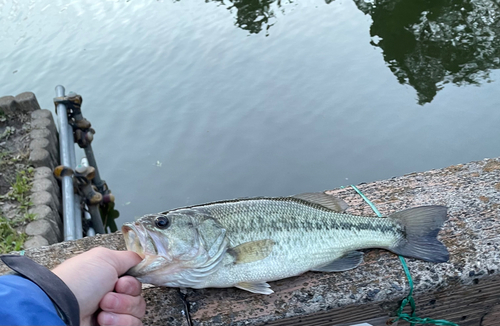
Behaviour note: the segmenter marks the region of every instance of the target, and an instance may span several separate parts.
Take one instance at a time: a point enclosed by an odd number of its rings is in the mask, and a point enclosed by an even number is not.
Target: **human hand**
[[[142,259],[136,253],[129,251],[116,251],[104,248],[98,247],[67,260],[52,270],[70,289],[74,294],[78,301],[80,309],[80,325],[142,325],[141,319],[145,313],[145,300],[140,296],[141,290],[141,282],[130,276],[121,276],[130,268],[138,264]],[[102,311],[98,312],[99,307]]]

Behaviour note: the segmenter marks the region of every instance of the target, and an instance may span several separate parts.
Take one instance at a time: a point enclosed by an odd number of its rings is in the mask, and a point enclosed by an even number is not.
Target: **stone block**
[[[49,244],[48,240],[46,239],[42,236],[38,235],[30,237],[29,237],[27,241],[25,241],[24,245],[24,249],[29,249],[38,248],[44,246],[48,246]]]
[[[60,202],[60,199],[57,197],[55,197],[50,193],[46,191],[41,191],[33,193],[32,193],[31,197],[31,201],[32,201],[34,205],[46,205],[48,206],[53,210],[61,213],[62,209]]]
[[[40,148],[36,148],[30,152],[30,156],[29,158],[32,163],[35,167],[39,167],[44,166],[54,169],[56,165],[52,158],[52,157],[48,151],[44,149]]]
[[[32,129],[41,129],[45,128],[49,130],[52,134],[57,135],[57,129],[55,124],[53,120],[48,118],[37,118],[39,119],[34,119],[31,121],[31,125]]]
[[[34,129],[30,131],[30,137],[33,141],[33,139],[44,138],[48,139],[50,142],[54,143],[56,148],[59,148],[58,136],[57,135],[46,128],[40,128],[38,129]]]
[[[3,96],[5,97],[0,97],[0,111],[1,111],[7,116],[8,116],[12,115],[15,111],[19,110],[19,104],[14,100],[16,99],[12,96]]]
[[[29,147],[31,151],[35,150],[36,149],[43,149],[47,150],[50,154],[51,155],[51,159],[54,163],[59,161],[59,153],[58,149],[53,142],[46,138],[34,138],[30,143]]]
[[[55,177],[52,170],[49,167],[43,166],[34,169],[34,180],[41,179],[47,179],[51,181],[55,190],[56,193],[57,191],[57,196],[60,197],[61,195],[60,184],[58,180]]]
[[[53,196],[57,196],[58,195],[54,188],[54,186],[50,179],[44,178],[40,178],[33,181],[32,190],[34,193],[41,191],[45,191],[50,192]]]
[[[54,229],[58,227],[55,222],[47,219],[40,219],[29,223],[26,227],[25,233],[31,236],[37,236],[37,235],[41,236],[47,240],[49,244],[53,244],[58,242],[58,238],[56,233]]]
[[[50,168],[43,166],[34,169],[34,179],[45,178],[49,178],[54,177],[53,172]]]
[[[30,92],[25,92],[20,94],[15,97],[11,96],[5,96],[0,98],[0,110],[4,112],[7,115],[12,115],[14,112],[19,111],[25,113],[35,110],[40,110],[40,107],[34,93]]]
[[[20,94],[19,94],[15,97],[15,101],[19,104],[19,108],[21,111],[26,113],[32,111],[36,110],[40,110],[40,107],[38,102],[34,93],[30,92],[24,92]]]
[[[41,219],[45,219],[53,221],[57,224],[54,230],[57,234],[58,240],[62,241],[63,237],[62,235],[63,225],[62,219],[59,212],[52,210],[49,206],[45,205],[37,205],[30,208],[29,211],[30,214],[35,214],[35,220]]]
[[[31,118],[34,119],[45,118],[54,120],[51,111],[46,109],[39,109],[41,110],[36,110],[31,113]]]

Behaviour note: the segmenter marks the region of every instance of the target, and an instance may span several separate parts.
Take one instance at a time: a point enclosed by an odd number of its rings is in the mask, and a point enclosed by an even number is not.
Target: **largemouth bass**
[[[209,288],[235,287],[255,293],[266,294],[273,293],[267,282],[299,275],[307,271],[338,272],[356,268],[363,260],[363,253],[357,250],[371,248],[383,248],[403,256],[416,258],[432,262],[446,262],[449,256],[447,249],[436,237],[447,216],[447,208],[443,206],[421,206],[397,212],[385,218],[358,216],[343,213],[348,205],[340,199],[324,193],[308,193],[290,197],[276,198],[259,198],[224,201],[177,209],[161,213],[146,215],[133,223],[125,223],[122,228],[128,250],[136,251],[144,260],[129,270],[128,274],[137,277],[141,282],[170,287]]]

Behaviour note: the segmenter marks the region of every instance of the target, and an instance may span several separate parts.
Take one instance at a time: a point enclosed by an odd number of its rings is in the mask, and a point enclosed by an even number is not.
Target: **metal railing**
[[[105,181],[100,178],[91,144],[94,132],[89,121],[84,118],[81,112],[82,97],[74,93],[65,94],[65,88],[59,84],[56,88],[56,97],[54,101],[59,124],[59,140],[61,165],[55,168],[54,172],[57,177],[61,179],[62,186],[64,241],[82,238],[84,234],[91,236],[97,233],[106,233],[99,209],[101,205],[109,205],[114,202],[114,197],[109,190]],[[84,149],[86,157],[79,165],[76,164],[75,149],[75,143]],[[86,228],[82,223],[83,219]]]
[[[73,179],[71,175],[61,175],[63,207],[63,215],[64,241],[73,240],[81,237],[77,237],[76,229],[75,204],[79,206],[79,203],[75,202],[75,199]],[[59,125],[59,137],[60,157],[62,166],[72,167],[71,153],[72,151],[74,156],[74,149],[73,132],[71,127],[68,122],[67,107],[62,103],[57,103],[56,109]],[[65,90],[63,86],[59,85],[56,88],[56,95],[59,99],[65,96]],[[73,151],[69,148],[73,146]]]

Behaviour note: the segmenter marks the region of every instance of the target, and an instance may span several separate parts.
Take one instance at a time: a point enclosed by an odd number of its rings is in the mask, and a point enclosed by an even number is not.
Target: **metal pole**
[[[63,209],[64,239],[66,241],[76,239],[75,232],[76,234],[75,217],[75,202],[72,176],[62,176]],[[71,164],[69,149],[69,141],[70,137],[69,132],[66,106],[60,102],[57,106],[58,119],[59,123],[59,139],[61,164],[70,168]],[[56,88],[56,96],[61,97],[65,96],[65,90],[63,86],[59,85]],[[73,144],[73,140],[71,140],[71,144]]]
[[[81,198],[79,194],[74,194],[74,203],[75,225],[75,239],[81,239],[83,236],[82,214],[81,209]],[[68,123],[68,133],[71,139],[69,139],[69,149],[71,165],[70,167],[74,170],[76,169],[76,161],[74,141],[73,134],[73,129]]]
[[[95,176],[93,180],[94,183],[99,191],[99,192],[103,193],[103,187],[104,183],[100,177],[100,176],[96,161],[91,144],[89,143],[84,149],[89,165],[95,168]]]
[[[90,214],[94,231],[97,233],[104,234],[106,233],[102,222],[98,205],[88,205],[88,210]]]

